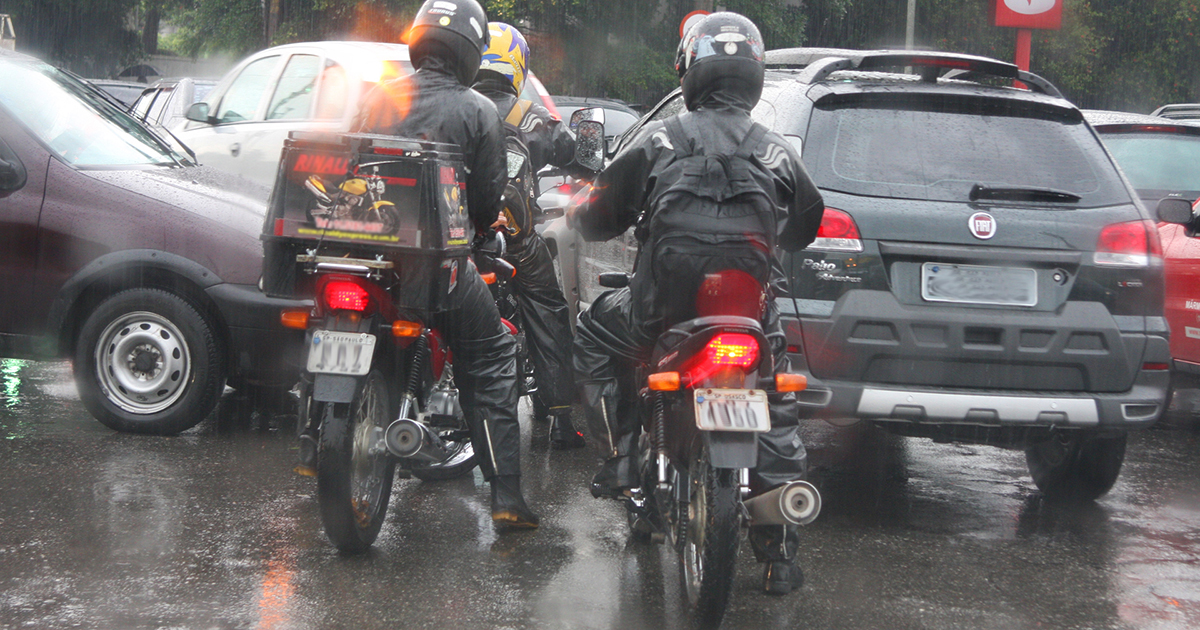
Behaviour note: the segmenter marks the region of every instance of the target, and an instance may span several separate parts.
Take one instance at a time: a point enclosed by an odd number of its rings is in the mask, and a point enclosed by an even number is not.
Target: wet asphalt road
[[[523,407],[526,492],[544,522],[538,531],[496,535],[490,524],[487,486],[478,478],[432,484],[398,481],[387,522],[372,552],[363,557],[340,557],[323,536],[315,502],[315,481],[293,473],[294,440],[280,417],[269,426],[221,426],[214,417],[180,437],[162,438],[116,434],[89,418],[76,397],[68,364],[4,360],[0,362],[0,628],[585,628],[633,630],[681,627],[676,559],[660,547],[628,544],[621,506],[592,499],[585,489],[597,457],[589,451],[559,452],[547,448],[545,426],[530,426]],[[761,575],[745,543],[724,628],[1190,628],[1200,623],[1200,391],[1183,390],[1163,424],[1132,436],[1122,477],[1111,493],[1093,505],[1062,507],[1043,502],[1025,473],[1023,453],[892,437],[860,426],[839,429],[822,422],[806,426],[815,482],[822,488],[826,506],[818,522],[804,530],[803,561],[809,583],[784,599],[759,594]]]

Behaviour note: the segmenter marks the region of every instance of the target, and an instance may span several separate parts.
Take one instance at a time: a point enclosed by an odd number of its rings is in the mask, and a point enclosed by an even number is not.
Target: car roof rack
[[[948,79],[963,79],[970,75],[985,75],[1005,79],[1019,80],[1034,90],[1052,97],[1063,98],[1061,92],[1049,81],[1035,74],[1020,69],[1013,64],[981,56],[934,51],[859,51],[844,57],[833,56],[817,58],[806,66],[800,73],[798,80],[807,83],[814,83],[824,79],[834,72],[847,70],[868,71],[882,71],[889,68],[910,67],[926,82],[935,82],[945,72]],[[779,55],[775,59],[783,59],[785,55]]]

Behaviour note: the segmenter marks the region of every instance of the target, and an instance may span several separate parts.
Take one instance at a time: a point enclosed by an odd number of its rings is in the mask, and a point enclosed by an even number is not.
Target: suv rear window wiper
[[[1082,197],[1073,193],[1049,188],[1031,187],[993,187],[975,183],[970,192],[969,197],[970,201],[987,200],[1000,200],[1038,202],[1050,202],[1071,203],[1080,201]]]

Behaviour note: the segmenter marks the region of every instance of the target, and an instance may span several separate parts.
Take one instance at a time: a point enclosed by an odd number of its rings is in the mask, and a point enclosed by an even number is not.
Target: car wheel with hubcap
[[[1110,437],[1102,437],[1092,432],[1076,431],[1057,431],[1050,439],[1033,445],[1026,449],[1027,466],[1034,481],[1041,492],[1051,499],[1092,501],[1107,493],[1115,483],[1119,475],[1126,449],[1127,435],[1123,433]]]
[[[100,422],[117,431],[150,434],[174,434],[193,427],[207,416],[217,402],[225,383],[225,357],[213,324],[191,304],[179,296],[164,290],[143,288],[122,291],[101,302],[84,322],[77,339],[74,361],[74,376],[83,403]]]

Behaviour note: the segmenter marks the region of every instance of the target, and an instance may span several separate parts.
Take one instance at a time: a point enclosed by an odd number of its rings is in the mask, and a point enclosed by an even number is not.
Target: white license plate
[[[313,334],[308,355],[307,370],[312,373],[322,373],[352,375],[364,375],[369,371],[377,337],[370,334],[316,330]]]
[[[770,419],[766,392],[762,390],[730,389],[700,389],[694,391],[695,411],[697,426],[701,430],[761,432],[770,430]]]
[[[921,286],[922,297],[925,301],[1018,306],[1034,306],[1037,302],[1037,274],[1035,269],[935,263],[924,263],[922,267]]]

